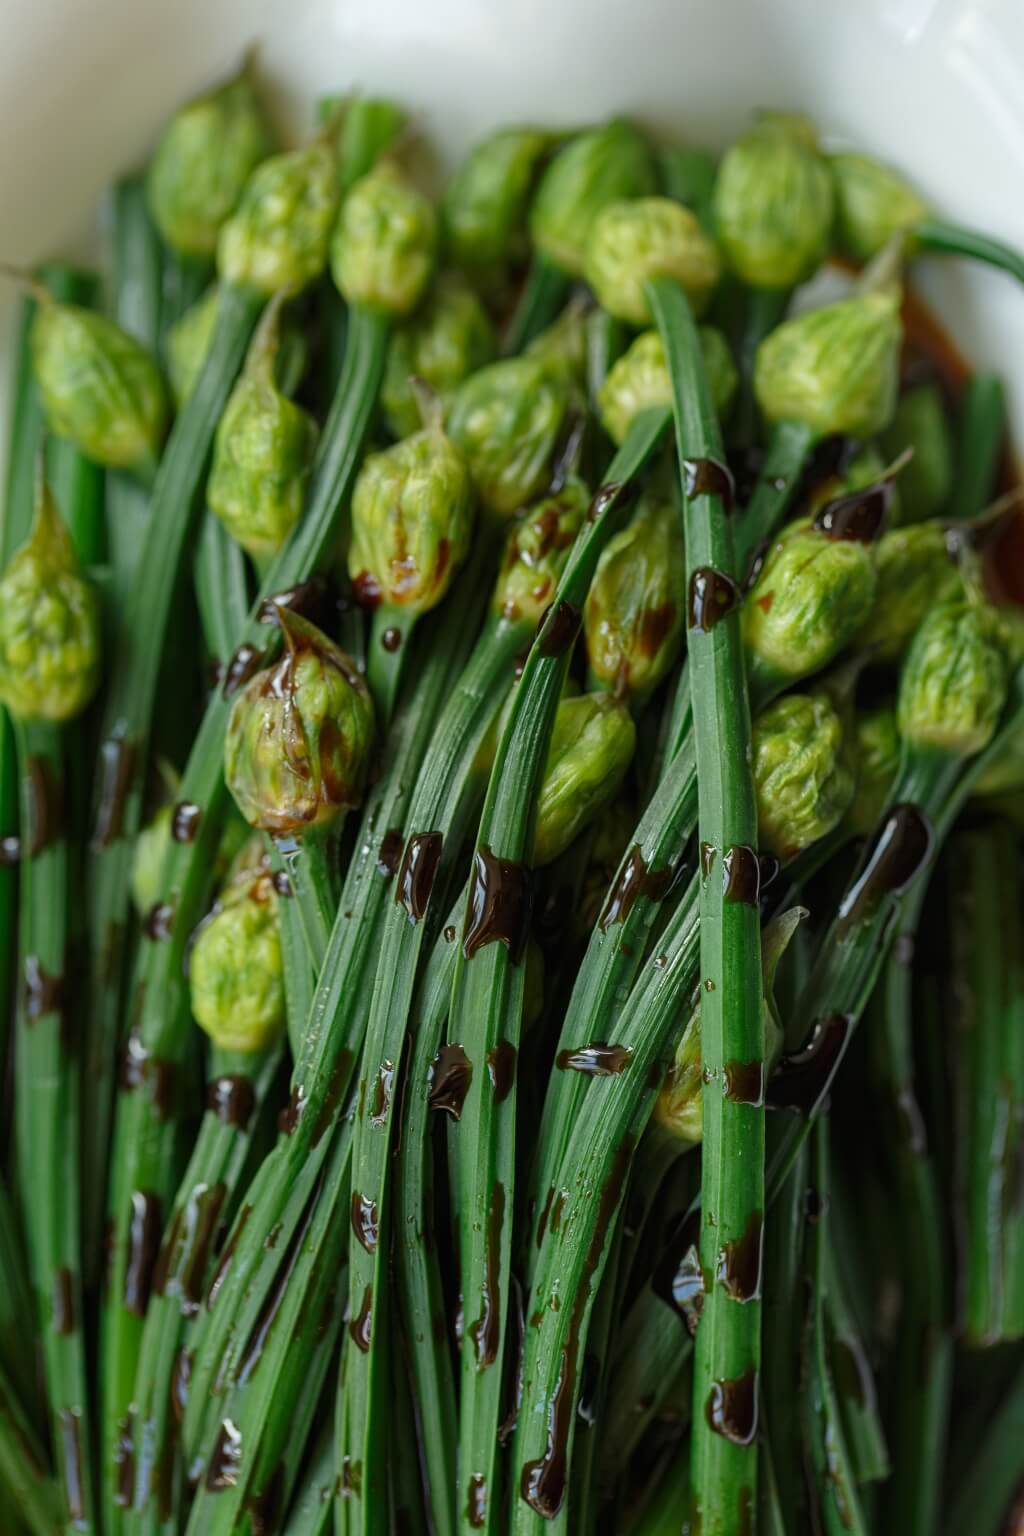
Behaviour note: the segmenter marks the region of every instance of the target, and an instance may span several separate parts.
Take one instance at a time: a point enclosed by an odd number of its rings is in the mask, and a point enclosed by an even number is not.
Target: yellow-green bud
[[[895,235],[910,233],[917,224],[929,217],[930,209],[901,175],[888,166],[863,155],[842,152],[829,157],[835,192],[837,233],[842,246],[855,260],[866,262],[879,253]]]
[[[257,1051],[273,1045],[284,1032],[287,1017],[279,923],[278,898],[269,872],[241,878],[223,894],[219,905],[200,928],[190,955],[189,977],[192,1011],[197,1023],[220,1049],[235,1051]]]
[[[559,151],[541,177],[530,211],[530,232],[535,249],[548,261],[571,275],[582,276],[587,244],[594,221],[607,204],[626,198],[647,196],[655,191],[655,174],[651,154],[645,141],[626,121],[616,119],[600,129],[577,136]]]
[[[627,706],[604,692],[562,699],[558,706],[543,780],[539,791],[533,853],[533,865],[544,866],[558,857],[615,794],[632,760],[636,739],[635,727]]]
[[[525,356],[543,362],[551,375],[561,377],[570,388],[582,385],[586,374],[587,356],[587,328],[585,306],[574,298],[553,322],[536,336],[525,349]]]
[[[964,593],[962,579],[949,556],[944,527],[932,521],[895,529],[881,537],[876,546],[875,561],[878,580],[875,602],[870,617],[857,638],[859,648],[871,652],[872,660],[895,661],[900,657],[930,608]]]
[[[166,341],[166,358],[168,375],[175,404],[181,411],[191,394],[207,356],[216,326],[219,303],[219,288],[213,284],[201,298],[185,312],[168,333]]]
[[[978,753],[990,742],[1005,702],[1008,684],[1006,659],[1001,644],[998,613],[984,599],[971,597],[938,605],[925,617],[912,641],[901,672],[897,716],[901,736],[908,745],[963,758]]]
[[[491,364],[468,378],[456,392],[448,416],[448,432],[467,458],[476,492],[484,509],[499,518],[508,518],[543,492],[550,480],[551,464],[569,404],[569,390],[564,378],[554,373],[542,358],[518,357]]]
[[[244,68],[234,78],[189,102],[175,114],[159,141],[147,177],[147,196],[151,215],[165,242],[181,256],[197,258],[213,257],[221,227],[234,210],[251,173],[273,150],[271,133],[259,105],[248,68]]]
[[[628,526],[610,540],[600,558],[585,604],[584,623],[590,672],[596,680],[617,693],[646,699],[674,664],[682,642],[685,619],[683,601],[685,561],[680,512],[671,502],[648,496],[641,501]]]
[[[382,602],[418,615],[428,611],[444,598],[454,574],[468,552],[472,530],[474,501],[469,471],[463,454],[436,423],[383,451],[368,456],[359,474],[352,497],[352,535],[347,564],[358,599],[368,607]]]
[[[348,303],[398,316],[408,315],[415,309],[426,290],[434,269],[438,239],[436,212],[429,200],[419,192],[393,161],[383,160],[353,186],[344,202],[331,247],[331,266],[335,284]]]
[[[477,282],[489,285],[502,280],[507,265],[524,257],[527,249],[526,223],[531,190],[540,162],[551,146],[552,134],[532,129],[502,129],[475,145],[448,184],[441,207],[446,251],[452,262]]]
[[[479,299],[466,284],[453,275],[442,276],[419,311],[392,335],[380,397],[389,428],[395,437],[410,436],[421,426],[421,413],[412,380],[419,379],[427,384],[445,408],[454,390],[464,379],[494,358],[496,347],[493,327]]]
[[[882,445],[887,458],[892,461],[911,448],[914,454],[900,473],[899,514],[893,520],[908,523],[920,522],[938,514],[946,503],[951,492],[953,479],[953,442],[940,391],[933,386],[923,385],[908,392],[899,401],[891,424],[882,435]]]
[[[650,325],[651,317],[645,285],[648,279],[663,276],[676,280],[686,293],[694,312],[701,313],[720,277],[721,265],[718,249],[690,210],[667,198],[649,197],[610,203],[594,219],[586,246],[584,274],[602,306],[616,317],[634,326]]]
[[[878,826],[898,771],[902,747],[895,710],[888,705],[857,714],[854,721],[854,752],[856,771],[856,786],[854,796],[846,815],[846,824],[854,836],[870,836]]]
[[[86,456],[109,468],[129,469],[152,465],[158,457],[169,420],[168,395],[158,367],[148,352],[133,338],[105,317],[92,311],[41,298],[32,323],[30,342],[34,369],[48,426],[57,434],[71,439]]]
[[[131,879],[132,898],[140,918],[146,917],[161,898],[163,869],[166,856],[172,844],[172,827],[176,808],[171,802],[159,808],[151,820],[138,832],[133,853]],[[262,853],[262,839],[253,836],[249,828],[232,807],[225,821],[213,866],[215,883],[219,884],[246,843],[255,843]]]
[[[843,727],[838,713],[822,694],[791,694],[777,700],[756,717],[752,727],[752,765],[757,803],[759,846],[785,863],[829,833],[838,824],[849,807],[854,791],[854,777],[843,758]]]
[[[897,298],[885,292],[857,296],[805,313],[783,323],[760,344],[755,361],[755,391],[762,411],[770,421],[793,420],[804,424],[817,436],[840,434],[863,438],[874,436],[889,423],[895,406],[902,330]]]
[[[280,291],[299,292],[318,278],[325,269],[338,206],[337,168],[332,150],[320,141],[303,149],[271,157],[259,165],[247,183],[236,211],[222,228],[217,254],[219,276],[229,283],[249,286],[269,296]]]
[[[278,611],[287,646],[278,662],[254,675],[235,699],[227,728],[225,748],[225,778],[241,813],[251,827],[278,835],[299,835],[310,826],[328,826],[361,800],[373,738],[374,710],[365,682],[351,659],[315,627],[283,607]]]
[[[561,490],[533,506],[522,520],[513,524],[507,537],[503,559],[492,601],[493,610],[510,622],[536,626],[553,599],[556,588],[590,504],[589,490],[580,480],[571,476]]]
[[[45,482],[39,478],[33,524],[27,541],[14,554],[0,580],[0,700],[15,718],[65,721],[80,713],[91,700],[99,680],[100,648],[100,616],[96,590],[81,574],[71,538]]]
[[[636,415],[647,408],[672,406],[672,388],[662,342],[656,330],[641,333],[611,367],[599,391],[598,400],[602,423],[614,443],[621,446]],[[727,418],[738,384],[738,373],[725,337],[715,327],[701,326],[699,333],[707,376],[716,411],[721,419]]]
[[[719,168],[713,203],[717,233],[727,261],[744,283],[759,289],[790,289],[813,275],[825,256],[831,231],[833,211],[833,190],[828,168],[805,132],[791,132],[794,120],[769,117],[728,151]]]

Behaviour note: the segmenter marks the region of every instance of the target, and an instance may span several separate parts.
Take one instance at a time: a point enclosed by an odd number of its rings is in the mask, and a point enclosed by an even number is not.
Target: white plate
[[[0,258],[23,263],[86,249],[104,191],[114,176],[139,164],[174,104],[228,69],[252,40],[262,43],[262,69],[284,103],[294,131],[302,131],[317,93],[355,88],[392,95],[407,104],[445,159],[456,156],[471,136],[505,120],[579,123],[620,110],[682,138],[721,144],[739,129],[756,106],[798,107],[815,115],[825,135],[891,158],[913,175],[941,211],[1024,245],[1024,7],[1019,0],[172,0],[5,0],[0,81]],[[924,286],[971,361],[1006,373],[1016,439],[1024,441],[1024,291],[998,275],[935,259],[921,265]],[[0,296],[0,348],[10,319],[11,299]]]

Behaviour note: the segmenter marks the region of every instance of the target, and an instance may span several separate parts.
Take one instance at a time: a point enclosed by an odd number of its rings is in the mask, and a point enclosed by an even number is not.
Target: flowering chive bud
[[[840,434],[861,438],[873,437],[889,423],[895,406],[902,330],[897,299],[892,294],[878,292],[854,297],[807,312],[783,323],[760,344],[755,361],[755,391],[762,411],[770,421],[791,420],[805,424],[816,436]]]
[[[200,299],[188,309],[168,332],[166,343],[167,371],[175,404],[180,411],[187,401],[198,378],[210,347],[216,324],[220,290],[213,284]]]
[[[137,341],[101,314],[41,296],[33,319],[30,340],[33,365],[49,429],[72,440],[85,455],[106,467],[127,469],[151,466],[158,456],[169,420],[167,391],[155,361]]]
[[[347,103],[337,136],[337,154],[339,185],[343,197],[359,179],[370,171],[382,154],[392,146],[405,129],[406,117],[401,108],[386,99],[357,96]],[[333,118],[335,114],[332,110],[328,117]]]
[[[347,565],[359,600],[375,607],[380,601],[419,616],[442,600],[454,574],[468,552],[473,522],[473,492],[468,468],[462,453],[444,433],[438,422],[365,460],[352,496],[352,535]]]
[[[683,605],[678,597],[683,588],[684,554],[680,514],[671,502],[644,497],[628,526],[610,540],[601,556],[586,600],[584,620],[590,672],[597,682],[620,693],[646,699],[670,668],[678,655],[684,627]]]
[[[672,389],[662,342],[658,332],[651,330],[640,334],[627,350],[611,367],[599,392],[598,399],[602,423],[615,444],[622,446],[633,418],[647,408],[672,406]],[[707,377],[716,411],[722,420],[728,416],[738,383],[738,373],[725,337],[715,327],[701,326],[699,334]]]
[[[279,339],[280,307],[276,301],[267,311],[252,344],[243,374],[232,391],[217,429],[211,470],[207,487],[207,503],[234,539],[260,564],[270,559],[282,546],[300,516],[317,437],[315,420],[274,386],[274,368]]]
[[[580,480],[571,476],[560,491],[533,506],[523,519],[511,526],[492,602],[493,610],[510,622],[537,625],[551,602],[571,549],[586,516],[590,502],[590,491]]]
[[[37,485],[35,514],[28,539],[12,557],[0,580],[0,700],[17,719],[63,721],[80,713],[91,700],[99,680],[100,646],[100,614],[95,588],[81,575],[72,540],[42,476]]]
[[[447,422],[449,434],[467,457],[475,490],[485,510],[505,519],[539,495],[549,483],[551,463],[569,404],[569,389],[564,379],[551,371],[545,360],[534,357],[516,357],[492,364],[476,372],[460,386],[452,401]]]
[[[726,153],[719,168],[713,203],[716,228],[727,261],[743,282],[758,289],[791,289],[810,277],[820,264],[826,252],[832,224],[833,194],[830,174],[812,139],[808,144],[807,120],[768,116]]]
[[[301,150],[274,156],[258,166],[246,185],[236,211],[221,230],[217,253],[219,276],[227,282],[249,286],[269,296],[281,290],[299,292],[319,277],[326,267],[330,238],[338,207],[337,171],[333,152],[325,143],[317,142]]]
[[[415,433],[422,423],[413,382],[414,377],[425,382],[445,407],[454,389],[467,377],[492,359],[497,349],[492,325],[479,299],[459,278],[450,275],[441,277],[424,304],[411,319],[393,332],[380,396],[387,421],[394,436],[403,437]]]
[[[854,777],[842,758],[843,730],[839,715],[824,695],[792,693],[776,701],[758,715],[752,725],[753,775],[757,802],[759,847],[785,862],[821,839],[838,824],[850,804],[854,791]]]
[[[141,829],[136,839],[132,862],[131,885],[133,902],[140,917],[145,917],[160,900],[162,888],[162,875],[165,858],[171,845],[175,805],[169,803],[160,807],[148,824]],[[218,884],[228,872],[233,861],[246,841],[255,842],[262,852],[262,840],[253,837],[247,825],[232,807],[225,821],[214,863],[214,877]]]
[[[950,560],[944,528],[937,522],[928,522],[895,529],[881,537],[875,549],[875,562],[878,580],[875,602],[869,618],[857,638],[859,647],[871,652],[873,661],[895,661],[900,657],[929,609],[937,603],[948,601],[963,594],[962,578]]]
[[[562,378],[568,386],[582,386],[586,371],[587,359],[587,330],[585,305],[574,299],[563,310],[553,323],[538,334],[525,349],[525,356],[542,361],[552,375]]]
[[[607,204],[623,199],[647,196],[657,190],[654,165],[646,142],[626,121],[616,119],[600,129],[577,136],[562,148],[544,172],[533,200],[530,215],[530,232],[535,249],[551,264],[573,275],[582,275],[587,244],[594,221]]]
[[[223,893],[220,904],[199,930],[190,954],[189,977],[192,1012],[198,1024],[219,1048],[234,1051],[255,1051],[271,1046],[283,1033],[286,1022],[286,1005],[280,937],[278,899],[271,876],[267,872],[242,877]]]
[[[652,277],[663,276],[675,279],[685,291],[695,313],[703,309],[720,276],[721,264],[717,247],[690,210],[666,197],[649,197],[610,203],[594,218],[586,246],[584,274],[602,306],[621,321],[640,326],[652,323],[644,284]]]
[[[344,202],[331,247],[331,269],[337,287],[347,302],[399,316],[407,315],[417,306],[427,287],[434,268],[437,244],[437,219],[432,204],[410,182],[395,163],[385,160],[354,184]]]
[[[914,453],[900,474],[900,513],[893,520],[916,524],[938,514],[947,501],[952,488],[953,470],[952,438],[940,392],[932,385],[923,385],[908,392],[899,401],[891,424],[882,435],[883,450],[891,462],[911,448]]]
[[[562,699],[558,706],[543,781],[539,791],[532,863],[542,867],[557,858],[615,794],[632,760],[636,739],[635,725],[627,707],[607,694],[587,694]]]
[[[165,242],[181,257],[205,258],[214,256],[220,229],[235,208],[252,172],[273,150],[272,136],[258,103],[248,67],[244,67],[234,78],[188,103],[175,114],[159,141],[147,177],[147,196],[151,215]]]
[[[861,262],[868,261],[882,250],[895,235],[908,233],[931,214],[928,206],[899,174],[890,167],[863,155],[845,153],[832,155],[829,160],[835,191],[837,231],[841,244],[850,256]]]
[[[890,705],[859,713],[854,719],[854,756],[856,768],[856,784],[854,796],[846,814],[846,825],[855,836],[869,836],[879,823],[898,771],[901,753],[901,743],[895,711]]]
[[[237,696],[229,718],[225,747],[225,777],[240,811],[251,827],[278,835],[298,835],[309,826],[329,826],[344,810],[360,803],[374,730],[374,709],[364,681],[350,658],[321,632],[288,609],[278,609],[286,644],[283,656],[271,666],[255,674]]]
[[[809,676],[823,668],[858,634],[872,611],[877,584],[873,549],[857,540],[834,539],[816,530],[805,518],[787,526],[771,548],[743,608],[743,628],[751,687],[766,690]]]
[[[991,739],[1006,698],[1008,683],[1006,659],[1001,645],[998,614],[988,602],[970,597],[941,604],[931,610],[916,632],[901,671],[897,713],[900,734],[907,744],[918,749],[931,749],[957,757],[972,755],[982,750]]]
[[[540,162],[552,144],[553,136],[537,129],[502,129],[476,145],[448,184],[441,209],[446,251],[451,261],[475,281],[490,286],[500,281],[508,264],[524,258],[527,250],[526,222],[530,192]]]

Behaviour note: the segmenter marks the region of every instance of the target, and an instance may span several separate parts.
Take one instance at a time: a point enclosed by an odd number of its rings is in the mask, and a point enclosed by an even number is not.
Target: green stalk
[[[740,303],[742,317],[736,350],[739,376],[739,389],[731,420],[731,435],[741,445],[749,445],[757,439],[759,415],[753,380],[756,354],[762,340],[784,320],[792,295],[790,289],[744,289]]]
[[[194,582],[199,615],[207,650],[219,678],[229,662],[236,637],[248,614],[250,598],[245,555],[216,516],[206,510],[201,521],[194,564]]]
[[[312,968],[304,927],[280,853],[272,837],[266,835],[264,841],[280,898],[279,915],[283,974],[288,1024],[288,1042],[294,1059],[300,1054],[302,1039],[312,1001],[317,978]]]
[[[691,611],[688,639],[698,780],[702,878],[701,889],[702,1058],[705,1076],[723,1083],[723,1093],[705,1092],[703,1113],[701,1265],[714,1279],[704,1301],[696,1344],[694,1379],[693,1481],[695,1504],[706,1536],[740,1529],[742,1498],[756,1499],[756,1408],[760,1345],[760,1285],[739,1296],[718,1277],[728,1244],[760,1237],[764,1202],[764,1106],[731,1100],[725,1087],[727,1064],[763,1062],[765,1050],[756,859],[757,821],[749,759],[750,733],[742,644],[738,625],[732,533],[725,506],[719,496],[698,495],[684,505],[689,589],[696,596],[699,584],[726,584],[730,612],[703,621]],[[678,454],[685,493],[688,460],[721,458],[720,436],[703,369],[697,331],[681,288],[661,278],[649,284],[649,300],[664,344],[673,384]],[[730,1410],[730,1397],[736,1400],[748,1413]]]
[[[551,324],[564,304],[570,285],[567,275],[540,254],[535,252],[515,309],[507,327],[502,351],[506,356],[521,352],[539,334]]]
[[[164,870],[164,899],[155,937],[145,947],[134,1007],[138,1010],[138,1042],[148,1067],[137,1090],[120,1094],[116,1115],[111,1288],[106,1308],[103,1379],[106,1388],[104,1474],[109,1507],[116,1484],[117,1429],[130,1401],[142,1330],[140,1307],[125,1291],[133,1213],[138,1232],[161,1225],[161,1207],[176,1187],[179,1165],[175,1148],[183,1105],[167,1102],[166,1082],[185,1061],[191,1036],[184,963],[190,934],[205,906],[226,798],[221,765],[225,727],[240,676],[256,666],[273,641],[259,617],[264,600],[308,577],[333,549],[371,419],[386,351],[388,323],[383,317],[354,313],[345,370],[321,443],[303,519],[277,558],[240,635],[225,681],[209,703],[183,777],[181,799],[200,808],[199,832],[192,843],[173,843]],[[193,407],[206,393],[200,383],[174,433],[193,422]],[[147,1245],[130,1256],[141,1263],[153,1254]],[[230,315],[234,305],[225,302],[220,312]],[[238,347],[236,369],[245,347]]]
[[[623,352],[627,343],[628,333],[624,323],[597,307],[586,317],[586,362],[587,394],[591,409],[596,415],[598,396],[612,365]]]
[[[957,224],[937,219],[926,219],[912,228],[911,238],[918,249],[930,252],[963,256],[1003,271],[1024,285],[1024,256],[1012,247],[994,238]]]
[[[319,974],[327,949],[338,903],[336,872],[339,860],[339,837],[337,828],[324,829],[309,827],[298,837],[278,838],[277,845],[285,867],[304,934],[310,962],[315,974]]]
[[[574,1511],[575,1529],[583,1536],[591,1536],[599,1530],[602,1500],[603,1465],[597,1461],[598,1429],[608,1406],[610,1383],[610,1345],[621,1295],[623,1276],[629,1247],[623,1218],[617,1224],[590,1320],[587,1351],[583,1361],[590,1377],[590,1397],[584,1417],[582,1394],[578,1407],[579,1427],[572,1468],[570,1506]],[[631,1199],[637,1182],[644,1171],[642,1157],[637,1156],[627,1200],[632,1217]]]
[[[1006,429],[1005,398],[1002,380],[994,374],[975,374],[967,381],[960,403],[958,416],[954,482],[947,514],[953,521],[965,521],[975,518],[992,501]]]
[[[807,1154],[805,1148],[793,1164],[767,1226],[764,1256],[764,1334],[761,1390],[764,1448],[771,1457],[776,1500],[787,1515],[793,1533],[803,1528],[807,1520],[806,1489],[799,1453],[799,1432],[802,1314],[800,1303],[808,1178]],[[759,1489],[759,1496],[764,1499],[765,1489]]]
[[[18,1394],[0,1362],[0,1503],[10,1515],[16,1517],[32,1536],[52,1536],[64,1527],[63,1502],[60,1490],[47,1471],[47,1457],[34,1426],[25,1415]]]
[[[284,1527],[284,1536],[328,1536],[333,1527],[333,1499],[335,1480],[335,1443],[332,1422],[329,1418],[320,1431],[302,1481],[302,1485]]]
[[[616,1338],[612,1380],[607,1395],[608,1408],[601,1429],[600,1463],[602,1476],[611,1485],[623,1472],[692,1355],[692,1339],[679,1312],[656,1294],[648,1280],[620,1323]]]
[[[850,1274],[839,1263],[835,1233],[836,1212],[835,1181],[833,1177],[831,1211],[833,1232],[829,1248],[828,1309],[830,1360],[853,1476],[858,1484],[880,1482],[890,1477],[891,1465],[872,1374],[858,1328],[847,1300],[846,1287],[852,1284]]]
[[[648,1497],[636,1521],[630,1528],[631,1536],[678,1536],[682,1529],[683,1512],[689,1507],[692,1496],[689,1465],[686,1456],[678,1453],[669,1455],[654,1490]]]
[[[952,1491],[951,1505],[942,1528],[944,1536],[999,1536],[1010,1528],[1006,1526],[1010,1503],[1021,1477],[1020,1447],[1024,1441],[1024,1366],[1020,1366],[1012,1379],[995,1413],[989,1420],[964,1476]]]
[[[380,728],[385,729],[393,714],[410,647],[410,641],[416,622],[416,616],[401,608],[383,604],[374,611],[368,651],[367,680],[375,705]]]
[[[37,1426],[44,1422],[43,1405],[38,1383],[35,1339],[25,1325],[25,1319],[32,1317],[33,1303],[24,1239],[13,1200],[5,1184],[0,1183],[0,1363],[8,1375],[12,1391]]]

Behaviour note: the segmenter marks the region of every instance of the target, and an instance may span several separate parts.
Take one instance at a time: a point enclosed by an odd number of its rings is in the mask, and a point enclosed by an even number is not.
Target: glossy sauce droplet
[[[487,1054],[487,1068],[492,1090],[494,1104],[501,1104],[508,1096],[514,1083],[517,1053],[515,1048],[509,1041],[501,1040]]]
[[[810,1041],[800,1052],[782,1058],[768,1085],[767,1102],[771,1108],[792,1108],[808,1118],[826,1093],[841,1059],[854,1022],[852,1015],[834,1014],[815,1025]]]
[[[403,849],[403,843],[401,831],[397,828],[391,828],[385,834],[379,848],[376,863],[377,870],[386,880],[394,876],[399,866]]]
[[[20,838],[14,833],[0,837],[0,867],[11,867],[17,865],[21,858],[21,845]]]
[[[226,1074],[212,1080],[207,1086],[206,1109],[215,1115],[220,1123],[232,1126],[244,1131],[247,1127],[255,1106],[255,1091],[252,1079],[238,1074]]]
[[[684,492],[688,500],[704,495],[720,497],[726,512],[732,511],[735,494],[734,478],[726,465],[711,458],[685,459],[682,464]]]
[[[230,1237],[221,1255],[210,1285],[206,1303],[207,1311],[212,1311],[229,1273],[238,1241],[246,1225],[252,1209],[251,1205],[245,1204],[236,1220]]]
[[[280,621],[280,609],[285,608],[315,622],[326,619],[327,582],[321,577],[315,576],[269,596],[261,604],[257,615],[259,623],[278,625]]]
[[[170,1396],[171,1407],[176,1421],[179,1425],[183,1422],[186,1410],[194,1360],[194,1353],[182,1347],[177,1356],[172,1377]]]
[[[419,922],[426,913],[443,848],[443,837],[439,831],[412,835],[407,843],[399,872],[395,901],[404,908],[412,921]]]
[[[557,1057],[557,1067],[562,1070],[574,1070],[589,1076],[607,1077],[619,1074],[626,1070],[632,1058],[632,1051],[628,1047],[602,1042],[593,1042],[578,1048],[561,1051]]]
[[[383,632],[381,636],[382,649],[390,653],[395,653],[401,648],[402,640],[402,633],[397,627],[389,626]]]
[[[733,845],[726,850],[723,860],[724,898],[726,902],[738,902],[757,907],[760,891],[760,865],[755,850],[748,845]]]
[[[738,1446],[748,1446],[753,1443],[757,1429],[757,1372],[752,1366],[739,1377],[723,1381],[713,1381],[705,1406],[707,1422],[714,1431]]]
[[[375,1201],[357,1191],[353,1193],[351,1204],[351,1220],[354,1233],[365,1250],[371,1254],[375,1252],[378,1244],[379,1231],[377,1207]]]
[[[759,1107],[764,1104],[765,1084],[765,1064],[759,1060],[744,1062],[734,1060],[725,1063],[723,1068],[724,1088],[725,1098],[731,1102]]]
[[[205,1482],[206,1489],[211,1492],[220,1492],[236,1485],[240,1474],[242,1457],[241,1433],[231,1419],[225,1419],[221,1423],[208,1465]]]
[[[700,844],[700,869],[702,878],[706,880],[710,874],[716,858],[716,849],[713,844],[705,841]]]
[[[223,694],[225,698],[230,698],[246,684],[259,670],[262,658],[262,652],[247,642],[238,648],[225,670],[223,683]]]
[[[844,940],[854,928],[871,917],[884,897],[901,893],[921,870],[933,848],[934,836],[930,822],[921,810],[913,804],[902,803],[893,807],[885,816],[862,863],[859,874],[842,901],[838,912],[837,937]]]
[[[105,741],[100,750],[100,776],[99,803],[93,839],[93,846],[102,850],[120,839],[123,834],[124,816],[127,799],[135,776],[138,754],[134,743],[116,736]]]
[[[73,1333],[76,1327],[76,1319],[74,1303],[74,1281],[70,1270],[66,1267],[61,1267],[55,1272],[53,1288],[52,1311],[54,1332],[59,1336],[67,1336]]]
[[[305,1108],[305,1094],[303,1088],[299,1085],[292,1088],[288,1103],[278,1116],[278,1128],[281,1134],[288,1136],[292,1135],[298,1126]]]
[[[199,806],[190,802],[180,802],[174,808],[171,825],[173,841],[182,844],[191,844],[197,836],[202,814]]]
[[[124,1416],[118,1421],[116,1441],[113,1452],[113,1459],[115,1470],[115,1484],[112,1502],[119,1508],[130,1508],[134,1497],[135,1471],[135,1454],[133,1424],[131,1416]]]
[[[479,1319],[470,1326],[469,1334],[473,1344],[478,1370],[494,1365],[497,1358],[501,1334],[501,1308],[499,1286],[501,1262],[501,1243],[505,1204],[504,1186],[499,1182],[493,1187],[488,1214],[485,1271],[481,1294],[481,1311]]]
[[[455,1120],[459,1119],[472,1077],[472,1065],[461,1044],[452,1043],[443,1045],[432,1062],[429,1079],[428,1103],[431,1108],[448,1113]]]
[[[638,845],[634,845],[629,851],[607,898],[600,920],[600,928],[605,932],[613,923],[625,923],[637,899],[641,897],[653,901],[664,900],[681,878],[683,867],[681,860],[676,865],[650,870]]]
[[[741,1237],[725,1242],[719,1250],[716,1278],[730,1298],[742,1304],[757,1299],[761,1291],[763,1222],[761,1213],[755,1211],[750,1217]]]
[[[63,1479],[69,1517],[73,1524],[85,1521],[85,1508],[80,1413],[69,1409],[61,1409],[58,1413],[60,1451],[63,1468]]]
[[[470,1478],[467,1511],[468,1524],[473,1528],[478,1529],[483,1528],[486,1522],[487,1510],[487,1488],[485,1478],[479,1474],[475,1474]]]
[[[144,1318],[148,1304],[153,1272],[159,1248],[162,1224],[160,1199],[154,1194],[136,1191],[130,1196],[131,1212],[129,1227],[123,1299],[125,1308],[139,1318]]]
[[[507,947],[513,963],[519,963],[529,930],[532,902],[531,872],[525,864],[496,857],[487,846],[482,846],[475,855],[468,902],[467,924],[463,944],[464,955],[469,960],[488,943],[501,942]]]
[[[356,604],[363,609],[370,611],[378,607],[382,599],[382,590],[380,584],[374,576],[368,571],[364,571],[357,574],[352,580],[352,595]]]
[[[372,1287],[366,1286],[360,1310],[357,1316],[349,1322],[349,1333],[356,1346],[364,1353],[368,1353],[370,1347],[372,1328]]]
[[[689,627],[705,633],[709,632],[738,605],[740,598],[739,589],[729,576],[712,568],[704,567],[695,570],[691,575],[689,589],[688,614]]]
[[[813,528],[833,540],[851,542],[872,543],[878,538],[888,519],[894,493],[894,480],[887,479],[827,502],[819,511],[813,521]]]
[[[37,956],[28,954],[25,959],[25,1017],[30,1026],[50,1014],[63,1015],[65,1004],[65,985],[63,976],[52,976],[45,970]]]
[[[539,656],[550,659],[562,656],[572,647],[579,633],[582,620],[580,610],[567,600],[561,600],[542,616],[538,628],[537,648]]]
[[[370,1114],[370,1124],[376,1127],[385,1125],[391,1108],[394,1078],[394,1063],[388,1059],[381,1063],[374,1082],[374,1094]]]
[[[146,936],[150,941],[158,942],[167,940],[172,935],[175,910],[174,904],[170,902],[158,902],[151,907],[144,921],[143,928]]]

